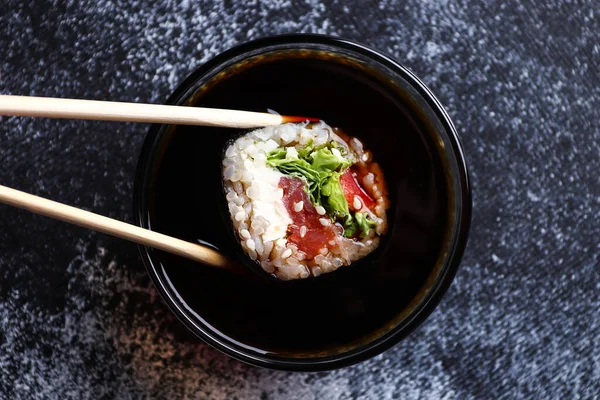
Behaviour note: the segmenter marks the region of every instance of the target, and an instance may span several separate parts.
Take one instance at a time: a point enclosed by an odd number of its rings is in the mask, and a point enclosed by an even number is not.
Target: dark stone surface
[[[249,39],[271,34],[298,31],[334,34],[356,40],[393,55],[421,77],[447,107],[461,135],[470,164],[474,189],[474,212],[471,239],[460,271],[446,298],[418,331],[388,352],[362,364],[333,372],[314,374],[273,372],[241,365],[196,340],[175,320],[148,280],[134,245],[4,206],[0,207],[0,388],[1,398],[295,398],[306,399],[592,398],[600,396],[600,222],[600,6],[596,0],[497,1],[320,1],[316,0],[220,1],[35,1],[3,0],[0,4],[0,93],[151,102],[160,102],[196,66],[225,49]],[[131,222],[132,183],[137,157],[147,125],[1,117],[0,122],[0,183]]]

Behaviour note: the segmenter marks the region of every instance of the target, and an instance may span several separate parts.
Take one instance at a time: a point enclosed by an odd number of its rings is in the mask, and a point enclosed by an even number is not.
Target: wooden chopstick
[[[126,223],[53,201],[0,185],[0,202],[38,214],[101,232],[137,243],[158,249],[216,267],[228,269],[234,269],[233,263],[226,257],[217,251],[208,247],[188,242]]]
[[[239,128],[254,128],[281,124],[285,122],[317,121],[319,119],[299,117],[283,116],[275,114],[233,110],[195,107],[119,102],[55,98],[5,95],[0,95],[0,115],[97,120],[194,125]]]

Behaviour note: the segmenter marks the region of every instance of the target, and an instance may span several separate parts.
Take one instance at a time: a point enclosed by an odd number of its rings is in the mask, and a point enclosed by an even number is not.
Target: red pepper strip
[[[340,183],[346,199],[351,210],[358,211],[362,208],[363,203],[367,208],[372,209],[376,204],[374,200],[365,192],[358,182],[356,178],[356,174],[349,168],[340,178]],[[355,195],[359,197],[362,203],[360,208],[354,208],[354,201]]]

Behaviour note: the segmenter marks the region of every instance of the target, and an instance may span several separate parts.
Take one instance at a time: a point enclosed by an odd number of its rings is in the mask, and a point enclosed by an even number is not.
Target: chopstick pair
[[[287,122],[318,121],[312,118],[282,116],[276,114],[231,110],[178,106],[100,101],[36,97],[0,95],[0,115],[79,119],[193,125],[235,128],[254,128],[281,124]],[[126,223],[0,185],[0,202],[38,214],[101,232],[140,244],[155,248],[219,268],[234,269],[233,265],[227,257],[217,251],[206,246],[188,242]]]

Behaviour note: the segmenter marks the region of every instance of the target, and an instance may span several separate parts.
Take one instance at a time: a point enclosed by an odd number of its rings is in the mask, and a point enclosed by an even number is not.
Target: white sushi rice
[[[250,258],[259,262],[264,270],[284,280],[304,278],[329,272],[360,258],[374,250],[379,244],[379,235],[383,234],[387,228],[385,212],[387,205],[384,191],[376,187],[377,182],[382,188],[384,184],[380,168],[377,174],[369,172],[361,183],[377,203],[373,217],[377,222],[376,228],[368,237],[357,240],[349,239],[339,235],[335,239],[335,246],[330,249],[324,248],[319,255],[310,260],[292,243],[287,240],[288,228],[292,220],[283,202],[283,189],[278,186],[283,174],[267,164],[267,154],[278,147],[286,147],[287,153],[297,156],[297,151],[305,147],[312,138],[314,146],[320,146],[331,140],[342,141],[327,124],[322,122],[311,126],[304,123],[298,124],[287,124],[255,130],[240,137],[227,148],[223,162],[223,177],[229,209],[233,224],[240,238],[240,243]],[[354,138],[350,143],[349,149],[364,169],[371,153],[363,153],[362,143]],[[316,206],[316,212],[322,216],[319,220],[324,227],[333,223],[322,206]],[[302,201],[294,204],[294,212],[301,212],[305,205]],[[307,230],[304,226],[300,228],[301,238],[306,234]],[[356,198],[353,206],[359,205],[360,199]]]

